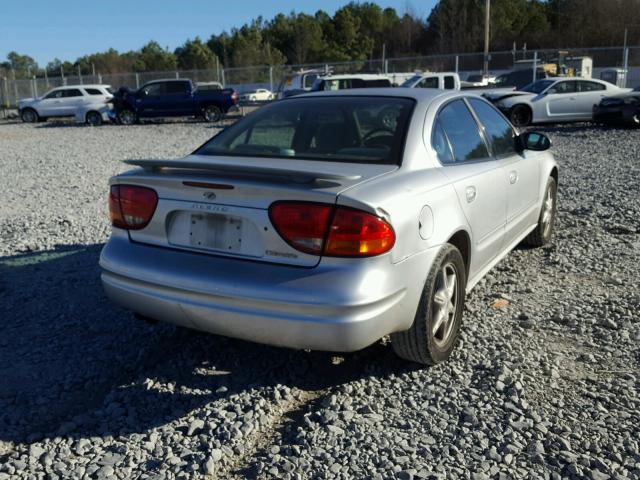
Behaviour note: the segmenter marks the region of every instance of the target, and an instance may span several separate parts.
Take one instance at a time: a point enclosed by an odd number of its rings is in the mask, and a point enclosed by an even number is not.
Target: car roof
[[[316,96],[353,96],[376,97],[398,97],[411,98],[420,101],[430,101],[438,97],[453,97],[466,94],[457,90],[423,89],[396,87],[390,87],[386,88],[367,88],[345,89],[333,91],[326,91],[310,92],[295,96],[286,98],[286,100]]]
[[[338,79],[336,80],[353,78],[366,80],[369,79],[388,79],[388,76],[381,74],[341,74],[339,75],[329,75],[319,77],[325,79]]]
[[[53,88],[56,89],[67,89],[86,88],[106,88],[111,86],[108,84],[78,84],[76,85],[68,85],[56,87]]]

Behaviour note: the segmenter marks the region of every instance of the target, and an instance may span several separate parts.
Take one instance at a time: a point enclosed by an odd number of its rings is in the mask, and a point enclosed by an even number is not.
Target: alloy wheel
[[[454,264],[450,262],[442,266],[437,276],[436,281],[435,292],[433,296],[433,319],[431,331],[435,344],[441,347],[449,341],[455,322],[458,299],[458,281],[456,268]]]
[[[553,188],[548,188],[543,206],[542,221],[543,229],[543,233],[544,237],[547,237],[551,229],[553,213],[554,203]]]

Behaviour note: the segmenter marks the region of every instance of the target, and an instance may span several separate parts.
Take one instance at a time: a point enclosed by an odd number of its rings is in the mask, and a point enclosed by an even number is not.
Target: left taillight
[[[149,222],[154,214],[158,200],[157,193],[152,189],[145,187],[130,185],[112,185],[110,189],[109,200],[109,209],[112,225],[116,227],[131,230],[136,230],[144,228]]]

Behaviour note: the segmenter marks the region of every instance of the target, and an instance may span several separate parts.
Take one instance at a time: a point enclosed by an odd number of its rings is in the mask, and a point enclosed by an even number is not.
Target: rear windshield
[[[203,155],[281,158],[327,161],[390,164],[399,164],[407,127],[414,104],[413,100],[407,98],[383,97],[318,96],[307,98],[300,97],[281,101],[263,107],[217,135],[194,153]]]

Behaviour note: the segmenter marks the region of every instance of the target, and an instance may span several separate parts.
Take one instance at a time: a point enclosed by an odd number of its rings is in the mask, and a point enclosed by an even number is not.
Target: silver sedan
[[[218,134],[188,157],[177,160],[128,160],[137,168],[111,178],[109,204],[113,231],[101,255],[102,281],[109,298],[143,318],[164,321],[217,334],[285,347],[354,352],[390,334],[393,348],[402,358],[430,365],[447,359],[456,344],[466,295],[491,268],[521,242],[540,247],[550,240],[554,225],[558,171],[546,136],[533,132],[521,134],[490,103],[472,94],[419,89],[365,89],[297,96],[267,105]]]

